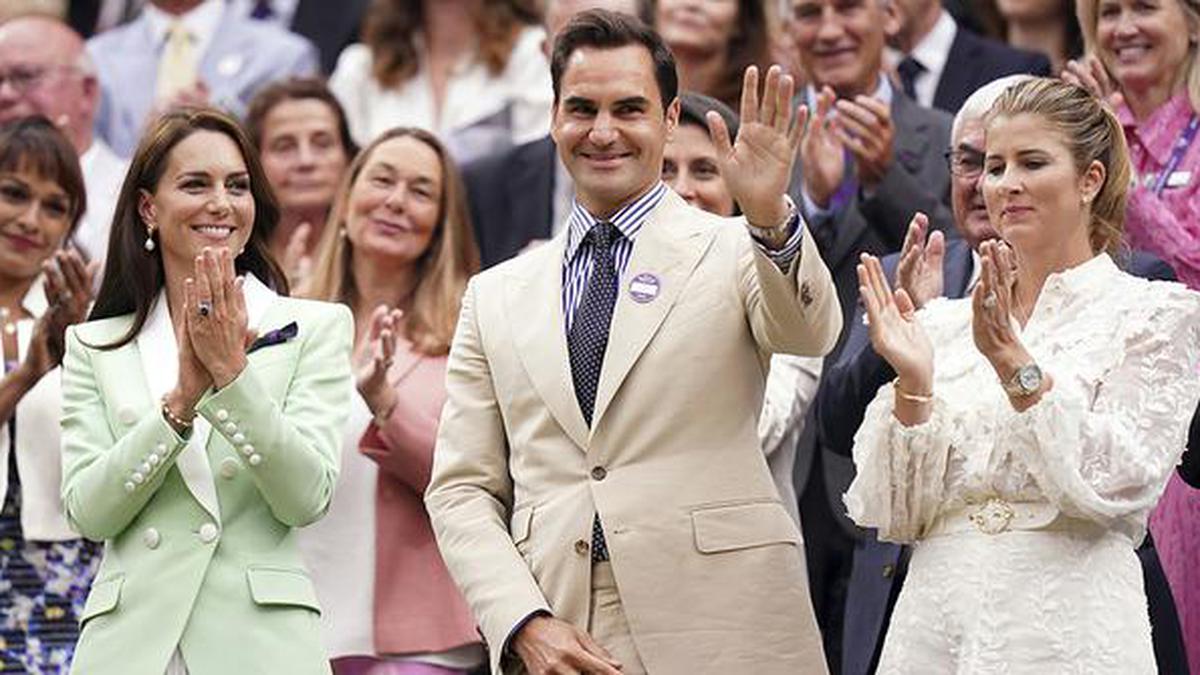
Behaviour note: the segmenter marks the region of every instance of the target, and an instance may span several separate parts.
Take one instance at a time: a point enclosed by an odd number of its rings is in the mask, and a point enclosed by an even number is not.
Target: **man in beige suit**
[[[820,356],[833,347],[842,323],[831,277],[785,193],[805,112],[791,114],[792,80],[771,68],[759,103],[758,70],[747,70],[740,131],[733,147],[721,119],[710,119],[727,182],[745,215],[742,228],[687,205],[659,181],[664,143],[679,118],[674,61],[658,36],[632,18],[600,10],[577,15],[556,40],[552,62],[555,102],[552,135],[577,188],[569,225],[548,244],[475,276],[466,292],[448,366],[447,393],[427,501],[443,557],[469,602],[491,649],[493,672],[695,675],[699,673],[825,673],[825,664],[806,586],[800,533],[779,499],[757,441],[756,426],[771,352]]]

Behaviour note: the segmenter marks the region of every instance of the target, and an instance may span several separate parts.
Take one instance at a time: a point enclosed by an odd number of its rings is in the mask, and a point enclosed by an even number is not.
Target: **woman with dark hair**
[[[294,529],[317,521],[327,509],[338,469],[338,437],[350,394],[350,317],[343,307],[283,297],[288,284],[270,257],[267,240],[279,212],[252,144],[231,117],[208,109],[179,109],[159,117],[140,142],[118,199],[103,282],[88,322],[68,330],[63,380],[63,500],[68,521],[85,537],[106,542],[105,554],[82,616],[74,670],[83,673],[328,673],[318,629],[319,606],[296,547]]]
[[[991,223],[1003,240],[980,244],[980,278],[969,298],[929,301],[917,312],[905,290],[891,291],[878,260],[864,253],[858,270],[872,347],[898,374],[875,395],[855,439],[856,478],[844,497],[849,514],[860,526],[878,528],[880,539],[913,545],[907,576],[895,606],[878,673],[983,672],[1126,674],[1157,672],[1144,578],[1135,550],[1145,537],[1148,519],[1183,452],[1188,423],[1200,397],[1200,295],[1178,283],[1142,280],[1120,270],[1111,258],[1120,246],[1132,170],[1122,128],[1117,118],[1084,88],[1054,79],[1034,78],[1007,88],[988,116],[982,189]]]
[[[344,49],[329,84],[345,107],[354,137],[361,145],[393,127],[402,125],[427,129],[439,135],[459,164],[547,134],[552,102],[548,65],[542,47],[544,32],[537,24],[541,13],[533,0],[372,0],[364,26],[363,42]]]
[[[1017,48],[1045,54],[1051,61],[1052,72],[1059,73],[1070,59],[1078,58],[1082,53],[1084,45],[1081,30],[1075,16],[1075,0],[990,0],[983,5],[991,4],[992,8],[981,8],[982,12],[991,12],[995,18],[996,37]]]
[[[678,69],[680,90],[690,90],[715,98],[734,109],[740,104],[743,73],[748,65],[757,65],[763,72],[773,60],[772,54],[777,36],[775,17],[767,0],[653,0],[654,27],[660,33],[675,57]]]
[[[294,286],[307,276],[315,249],[345,168],[358,150],[351,137],[345,112],[323,80],[312,78],[290,78],[267,86],[252,99],[245,120],[247,133],[258,148],[263,168],[280,203],[280,219],[269,239],[272,252],[287,274],[290,285]]]
[[[5,582],[0,592],[0,672],[55,672],[69,665],[78,633],[77,625],[90,583],[100,560],[100,547],[73,532],[64,516],[59,491],[61,472],[58,419],[61,415],[59,373],[65,329],[83,319],[90,302],[94,266],[86,268],[77,252],[65,248],[86,206],[84,182],[73,146],[49,121],[39,117],[15,121],[0,128],[0,351],[3,367],[0,385],[0,576]]]
[[[305,550],[323,601],[340,612],[326,615],[326,636],[342,645],[356,635],[374,636],[374,657],[334,661],[338,674],[407,675],[454,675],[468,672],[486,662],[473,617],[439,555],[422,497],[429,479],[440,412],[446,396],[444,384],[448,352],[467,280],[479,267],[463,184],[446,148],[428,131],[399,127],[384,133],[363,151],[350,166],[321,243],[319,257],[307,296],[346,304],[355,315],[358,395],[353,399],[344,438],[347,447],[359,447],[362,458],[347,453],[329,519],[304,533]]]

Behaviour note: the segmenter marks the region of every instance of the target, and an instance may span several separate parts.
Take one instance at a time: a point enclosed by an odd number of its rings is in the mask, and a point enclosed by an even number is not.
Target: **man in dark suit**
[[[788,27],[809,87],[806,96],[813,112],[796,167],[791,193],[804,212],[811,232],[834,278],[844,319],[851,317],[859,295],[855,266],[862,251],[883,255],[899,249],[911,215],[917,210],[929,213],[938,228],[951,228],[952,218],[948,208],[949,174],[942,155],[950,137],[950,115],[921,107],[890,84],[883,67],[886,34],[895,29],[897,15],[889,0],[868,0],[853,4],[835,0],[792,0]],[[857,528],[845,516],[839,498],[853,475],[849,460],[823,452],[815,444],[814,434],[807,432],[800,441],[794,475],[800,502],[812,591],[831,671],[837,672],[843,600]]]
[[[968,96],[985,83],[1006,75],[1022,73],[1043,76],[1050,75],[1050,62],[1045,55],[1015,49],[997,41],[981,37],[959,25],[938,0],[894,0],[899,14],[899,25],[890,43],[905,56],[896,67],[903,90],[922,105],[956,113]]]
[[[929,233],[926,227],[911,227],[902,252],[882,258],[885,273],[907,292],[919,308],[935,297],[965,298],[978,277],[978,257],[975,250],[980,242],[997,236],[989,221],[979,185],[983,167],[984,116],[1000,93],[1022,79],[1018,75],[989,83],[968,98],[955,120],[951,145],[952,201],[958,238],[947,240],[941,232]],[[906,572],[908,548],[877,540],[872,530],[856,543],[847,598],[843,636],[843,675],[863,675],[874,672],[887,629],[889,619]],[[852,323],[840,357],[827,370],[815,400],[817,434],[822,447],[849,458],[854,438],[866,409],[879,387],[895,378],[894,370],[872,350],[860,310]],[[1182,642],[1175,609],[1152,545],[1138,552],[1143,562],[1158,660],[1163,673],[1184,672],[1163,665],[1183,662]],[[1153,279],[1173,279],[1170,267],[1154,257],[1138,253],[1130,259],[1130,273]]]

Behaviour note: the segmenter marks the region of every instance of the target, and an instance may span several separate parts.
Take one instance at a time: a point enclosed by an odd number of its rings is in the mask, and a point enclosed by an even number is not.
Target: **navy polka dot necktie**
[[[596,395],[605,352],[607,347],[612,316],[618,292],[618,280],[612,246],[621,233],[612,223],[598,222],[592,226],[584,240],[592,247],[592,270],[582,299],[575,312],[568,338],[569,361],[576,395],[582,413],[589,427],[591,426]],[[593,523],[591,558],[595,563],[609,559],[602,527],[597,513]]]

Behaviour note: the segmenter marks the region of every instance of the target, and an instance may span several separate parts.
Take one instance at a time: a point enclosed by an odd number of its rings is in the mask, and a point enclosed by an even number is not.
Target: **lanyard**
[[[1155,182],[1154,187],[1154,193],[1160,197],[1170,177],[1178,168],[1183,158],[1200,129],[1200,113],[1194,113],[1191,117],[1188,124],[1174,145],[1170,158]]]

